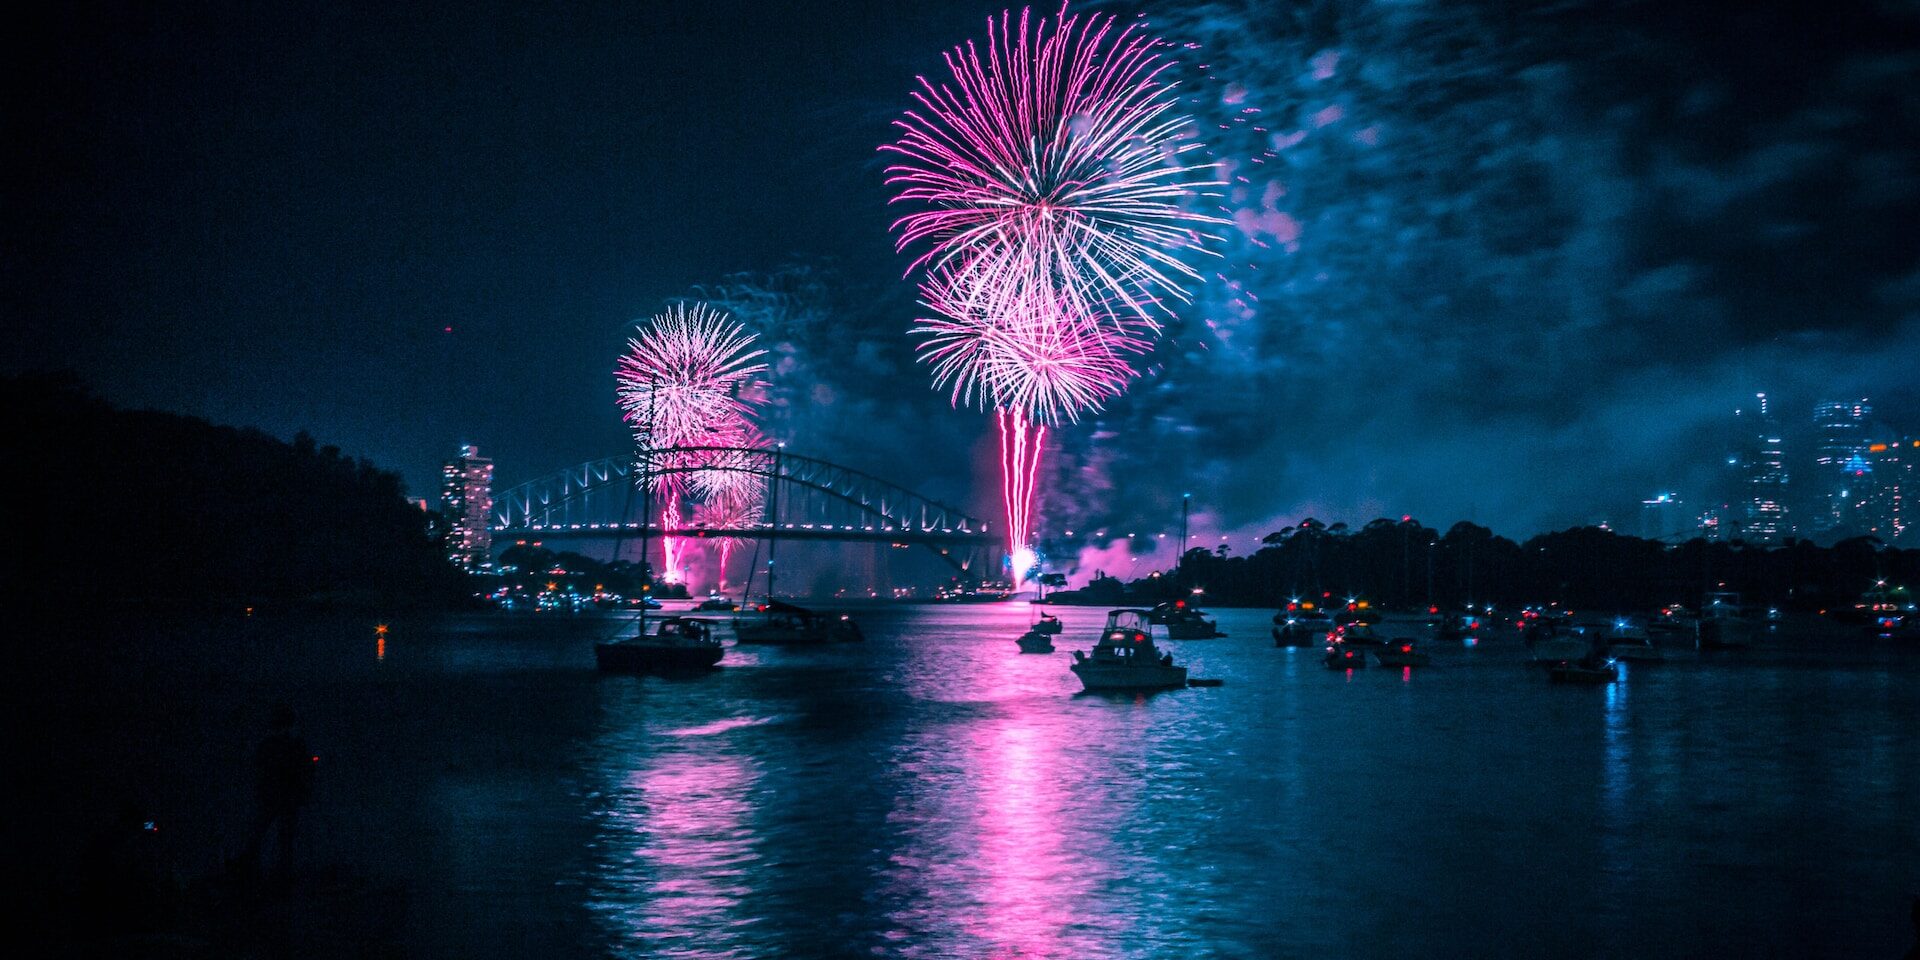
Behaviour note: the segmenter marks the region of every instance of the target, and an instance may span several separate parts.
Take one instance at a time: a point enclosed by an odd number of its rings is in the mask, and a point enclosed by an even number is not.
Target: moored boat
[[[1218,631],[1216,622],[1207,618],[1198,608],[1190,606],[1184,599],[1159,604],[1148,613],[1151,623],[1163,625],[1166,629],[1168,638],[1181,640],[1208,639],[1225,635]]]
[[[1035,622],[1031,625],[1030,630],[1034,633],[1045,635],[1059,635],[1063,630],[1063,624],[1057,617],[1042,611]]]
[[[1373,654],[1382,666],[1391,667],[1426,667],[1432,662],[1429,655],[1416,649],[1412,638],[1396,638],[1385,646],[1374,649]]]
[[[1368,662],[1364,651],[1346,643],[1333,643],[1326,647],[1323,662],[1328,668],[1346,670],[1366,668]]]
[[[1704,649],[1730,649],[1750,646],[1753,641],[1753,624],[1743,615],[1739,594],[1729,591],[1716,591],[1708,594],[1699,619],[1699,645]]]
[[[1141,690],[1184,687],[1187,680],[1187,668],[1174,665],[1170,654],[1162,654],[1152,642],[1150,611],[1135,609],[1117,609],[1109,612],[1107,622],[1098,641],[1091,652],[1074,651],[1074,662],[1070,668],[1088,691],[1111,690]]]
[[[668,617],[654,622],[652,632],[646,632],[647,624],[643,622],[640,631],[633,637],[595,645],[596,666],[602,671],[635,673],[712,668],[724,657],[722,645],[705,622],[692,618]]]
[[[1045,654],[1054,652],[1055,648],[1052,643],[1050,635],[1042,633],[1037,630],[1030,630],[1017,639],[1016,643],[1021,653],[1026,654]]]
[[[1655,645],[1648,630],[1623,617],[1615,620],[1604,636],[1606,654],[1616,660],[1632,662],[1658,662],[1665,659],[1665,652]]]
[[[1332,635],[1333,642],[1356,647],[1380,647],[1388,644],[1388,638],[1379,632],[1372,624],[1362,621],[1353,621],[1338,627]]]
[[[1326,642],[1336,628],[1332,619],[1324,614],[1313,612],[1286,611],[1275,615],[1273,619],[1274,625],[1271,632],[1275,645],[1282,647],[1310,647]]]
[[[1591,684],[1607,684],[1617,681],[1618,675],[1613,659],[1604,657],[1587,657],[1578,660],[1557,664],[1550,668],[1550,676],[1553,682],[1562,683]]]
[[[777,600],[770,600],[756,609],[757,616],[742,617],[734,619],[734,628],[738,642],[745,644],[788,645],[805,645],[864,640],[857,624],[847,615],[825,614]]]

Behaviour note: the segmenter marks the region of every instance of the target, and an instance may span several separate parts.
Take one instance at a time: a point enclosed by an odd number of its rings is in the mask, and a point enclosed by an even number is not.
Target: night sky
[[[71,5],[8,31],[6,369],[72,368],[109,399],[319,437],[398,471],[422,494],[457,443],[479,443],[509,483],[624,449],[610,373],[626,327],[674,298],[704,292],[764,332],[777,351],[775,428],[798,448],[992,511],[985,417],[949,408],[912,363],[913,295],[891,243],[879,145],[919,74],[1001,8],[987,3],[479,4]],[[1184,488],[1224,530],[1261,531],[1310,513],[1351,522],[1408,512],[1439,526],[1467,516],[1513,535],[1610,516],[1657,489],[1704,485],[1732,410],[1765,389],[1794,421],[1819,398],[1871,396],[1892,429],[1920,432],[1920,3],[1715,4],[1157,3],[1106,6],[1184,44],[1187,97],[1236,186],[1221,202],[1237,223],[1208,284],[1130,395],[1101,418],[1056,432],[1042,527],[1162,525]]]

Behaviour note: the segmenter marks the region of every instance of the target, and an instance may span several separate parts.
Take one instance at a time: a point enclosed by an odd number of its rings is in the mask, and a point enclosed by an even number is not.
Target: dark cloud
[[[988,511],[994,499],[988,420],[930,391],[905,333],[917,311],[886,232],[891,214],[874,151],[913,84],[998,7],[969,3],[587,5],[537,15],[494,2],[413,13],[220,5],[166,14],[107,3],[62,7],[10,37],[9,77],[32,94],[10,118],[5,312],[13,326],[7,366],[75,366],[111,398],[327,437],[432,487],[434,462],[458,440],[479,441],[511,481],[616,451],[626,440],[612,403],[611,367],[627,324],[690,292],[724,301],[773,343],[778,383],[771,427],[805,448]],[[1233,239],[1130,395],[1097,419],[1051,432],[1043,528],[1165,530],[1190,489],[1213,525],[1254,530],[1311,512],[1329,520],[1412,513],[1433,524],[1468,516],[1515,535],[1613,513],[1655,489],[1706,481],[1727,415],[1759,389],[1791,412],[1827,395],[1874,395],[1889,422],[1920,430],[1920,244],[1920,5],[1904,3],[1167,2],[1147,5],[1157,31],[1186,44],[1185,89],[1232,186],[1221,202]]]
[[[1087,442],[1133,515],[1076,510],[1088,497],[1049,503],[1048,516],[1162,528],[1180,489],[1201,488],[1229,528],[1318,512],[1357,522],[1382,514],[1474,518],[1517,533],[1615,515],[1656,488],[1708,483],[1726,417],[1757,389],[1783,399],[1788,418],[1826,394],[1903,396],[1920,359],[1912,286],[1920,132],[1919,22],[1897,7],[1713,8],[1709,5],[1326,3],[1284,6],[1246,2],[1155,10],[1157,29],[1193,41],[1191,95],[1234,183],[1223,207],[1241,229],[1162,369],[1103,421],[1112,439]]]

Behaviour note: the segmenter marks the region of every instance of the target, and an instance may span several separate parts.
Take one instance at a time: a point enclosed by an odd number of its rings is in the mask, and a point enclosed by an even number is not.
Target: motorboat
[[[1323,661],[1328,668],[1346,670],[1366,668],[1368,662],[1364,651],[1351,645],[1343,643],[1332,643],[1327,646]]]
[[[1284,611],[1273,616],[1274,626],[1271,631],[1276,647],[1309,647],[1325,642],[1336,629],[1333,619],[1322,613],[1314,612]]]
[[[1594,645],[1591,639],[1572,632],[1545,632],[1537,635],[1530,630],[1525,641],[1534,661],[1539,664],[1555,666],[1571,662],[1589,654],[1593,651]]]
[[[697,619],[674,616],[643,624],[635,636],[595,645],[596,666],[602,671],[631,673],[712,668],[719,663],[723,655],[722,645],[706,622]]]
[[[1058,635],[1064,630],[1063,625],[1059,618],[1046,612],[1041,612],[1038,619],[1030,626],[1031,632],[1047,636]]]
[[[1182,600],[1160,603],[1149,612],[1150,622],[1165,626],[1169,639],[1183,640],[1206,639],[1225,636],[1218,631],[1216,621],[1207,619],[1202,611]]]
[[[1431,659],[1429,655],[1416,649],[1412,638],[1394,638],[1385,646],[1373,650],[1374,657],[1383,667],[1424,667],[1430,665]]]
[[[1753,625],[1742,613],[1739,594],[1731,591],[1716,591],[1707,594],[1699,620],[1699,645],[1704,649],[1723,649],[1748,647],[1753,643]]]
[[[1339,626],[1334,632],[1332,638],[1333,642],[1359,647],[1375,647],[1387,645],[1390,641],[1371,624],[1363,621],[1354,621]]]
[[[1584,684],[1609,684],[1618,680],[1618,673],[1613,659],[1602,656],[1588,656],[1581,659],[1555,665],[1550,668],[1550,677],[1553,682]]]
[[[1047,654],[1055,651],[1050,635],[1033,628],[1024,634],[1015,641],[1021,653],[1026,654]]]
[[[1377,625],[1384,621],[1383,615],[1377,610],[1362,608],[1358,606],[1351,605],[1347,608],[1337,612],[1332,616],[1339,625],[1357,624]]]
[[[737,617],[733,623],[738,642],[743,644],[806,645],[864,640],[863,636],[856,622],[845,614],[825,614],[778,600],[769,600],[755,608],[753,616]]]
[[[1115,690],[1141,690],[1184,687],[1187,681],[1187,669],[1173,664],[1171,654],[1159,653],[1151,637],[1151,611],[1136,609],[1117,609],[1109,612],[1102,634],[1091,652],[1074,651],[1074,661],[1070,668],[1088,691]]]
[[[1632,662],[1658,662],[1665,659],[1665,652],[1654,644],[1651,635],[1647,629],[1625,618],[1619,618],[1607,629],[1604,638],[1607,655],[1616,660]]]
[[[1464,641],[1474,637],[1481,627],[1483,621],[1477,616],[1465,613],[1452,613],[1443,618],[1436,630],[1436,638],[1443,641]]]
[[[1668,637],[1683,637],[1689,641],[1698,635],[1698,615],[1681,605],[1671,605],[1663,608],[1648,621],[1646,629],[1651,638]]]
[[[739,604],[715,592],[699,603],[694,609],[703,612],[734,612],[740,609]]]

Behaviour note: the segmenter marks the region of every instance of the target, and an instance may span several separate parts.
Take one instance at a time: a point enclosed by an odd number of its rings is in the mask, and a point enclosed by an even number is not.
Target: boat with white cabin
[[[1145,690],[1184,687],[1187,682],[1187,669],[1173,663],[1171,654],[1163,654],[1156,648],[1151,635],[1151,612],[1139,609],[1117,609],[1109,612],[1106,624],[1091,653],[1075,650],[1071,670],[1082,682],[1086,691]]]

